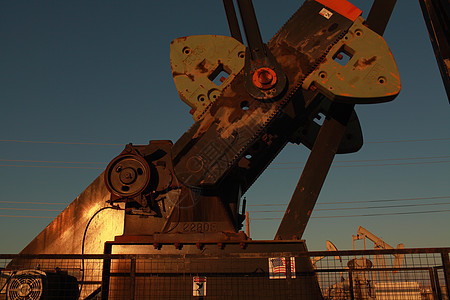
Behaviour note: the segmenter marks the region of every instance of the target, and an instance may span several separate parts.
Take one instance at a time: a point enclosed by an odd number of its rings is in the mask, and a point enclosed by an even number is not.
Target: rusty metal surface
[[[347,124],[353,112],[353,105],[336,103],[333,103],[329,113],[322,126],[304,168],[301,176],[276,234],[276,239],[290,239],[294,237],[301,238],[311,215],[323,184],[346,129]]]
[[[247,44],[243,77],[245,89],[252,98],[264,101],[270,101],[274,100],[280,96],[281,97],[287,86],[287,79],[283,69],[278,62],[267,45],[263,42],[253,5],[251,0],[239,0],[237,1]]]
[[[294,98],[303,80],[316,66],[334,43],[338,41],[351,25],[351,21],[335,13],[329,20],[318,14],[323,6],[314,1],[307,1],[291,18],[268,44],[269,48],[283,69],[288,79],[289,88],[282,98],[276,101],[266,102],[256,100],[249,96],[245,88],[243,74],[240,73],[217,101],[213,103],[201,120],[194,125],[174,146],[174,162],[176,175],[180,181],[191,187],[206,187],[216,185],[230,169],[239,160],[267,126],[277,115],[287,102]]]
[[[173,78],[181,99],[192,108],[191,112],[196,122],[204,112],[207,107],[218,98],[224,89],[244,67],[245,55],[245,46],[231,37],[215,35],[199,35],[179,38],[172,41],[170,47],[170,59]],[[225,72],[228,76],[223,76]]]
[[[86,225],[95,212],[107,205],[106,201],[109,200],[110,194],[105,185],[103,179],[104,177],[102,173],[98,178],[91,183],[77,198],[22,250],[19,254],[72,254],[81,253],[83,235]],[[123,227],[123,212],[112,210],[107,210],[100,213],[91,224],[86,236],[85,253],[103,253],[103,243],[117,235],[122,233]]]
[[[312,149],[321,127],[316,121],[317,116],[321,115],[325,116],[330,109],[331,101],[322,96],[320,100],[309,104],[307,111],[307,115],[309,116],[308,122],[305,122],[304,125],[294,132],[289,142],[298,144],[302,144],[309,149]],[[346,130],[337,151],[337,154],[343,154],[356,152],[360,150],[363,144],[363,136],[361,126],[357,115],[354,110],[347,125]]]
[[[72,258],[73,253],[81,256],[84,237],[84,253],[89,254],[93,253],[98,254],[103,252],[105,242],[112,239],[117,235],[121,234],[123,230],[123,220],[124,216],[123,211],[108,209],[103,210],[96,215],[92,220],[94,214],[105,207],[109,206],[106,201],[110,199],[110,194],[105,185],[104,180],[104,175],[102,174],[95,180],[63,211],[39,234],[21,251],[19,255],[12,258],[7,267],[12,269],[17,268],[22,268],[27,265],[35,267],[40,265],[40,255],[68,254],[67,258]],[[100,262],[91,262],[90,267],[94,269],[88,274],[91,276],[100,276],[101,272],[101,266]],[[53,260],[53,270],[57,267],[64,267],[64,260]],[[73,267],[78,270],[82,270],[81,264],[78,263]],[[86,227],[91,219],[90,225],[84,236]],[[85,290],[82,295],[87,296]],[[38,254],[34,257],[32,254]]]
[[[142,238],[139,240],[130,240],[126,241],[122,240],[110,241],[105,243],[105,254],[120,255],[143,255],[142,257],[150,257],[145,255],[164,255],[168,255],[167,257],[173,258],[177,256],[188,256],[194,258],[244,257],[247,258],[256,257],[263,257],[269,254],[278,254],[288,252],[296,253],[299,256],[308,256],[306,245],[304,240],[281,240],[283,241],[267,240],[258,241],[250,240],[228,240],[221,239],[206,241],[202,243],[197,243],[191,240],[187,240],[182,243],[174,243],[174,241],[166,241],[159,243],[158,247],[151,241]]]
[[[322,85],[322,92],[330,98],[343,103],[333,103],[314,143],[312,150],[290,202],[276,234],[276,239],[290,238],[294,237],[301,238],[308,222],[329,169],[345,134],[347,125],[352,119],[354,104],[375,101],[389,101],[395,98],[400,90],[400,80],[398,70],[389,48],[380,36],[363,25],[363,19],[359,17],[352,26],[345,37],[335,45],[327,56],[327,60],[332,60],[338,55],[342,55],[338,51],[343,51],[353,55],[345,67],[341,68],[339,64],[332,62],[322,65],[309,76],[317,78],[311,80]],[[386,7],[386,18],[382,18],[376,22],[372,20],[378,12],[380,1],[373,4],[371,27],[381,35],[384,31],[395,3],[393,0],[392,7]],[[330,65],[331,69],[336,67],[340,70],[335,74],[339,81],[327,86],[329,75],[331,78]],[[359,87],[356,78],[362,78],[366,80]],[[360,67],[362,61],[366,61],[364,69]],[[354,49],[352,45],[352,39],[356,40]],[[358,56],[362,54],[369,55],[364,58]],[[374,48],[381,52],[372,53]],[[357,74],[349,75],[355,70]],[[348,85],[340,88],[340,84]],[[369,66],[367,60],[372,61]]]
[[[154,254],[165,253],[161,258],[165,262],[156,264],[150,269],[146,269],[145,262],[139,262],[132,268],[141,272],[145,270],[148,277],[145,282],[141,281],[136,281],[138,291],[143,289],[147,286],[155,286],[157,277],[162,277],[170,280],[157,281],[159,289],[152,289],[151,293],[143,296],[141,292],[134,295],[140,299],[160,299],[172,294],[176,294],[183,298],[191,298],[191,289],[185,287],[192,282],[191,276],[185,276],[192,273],[208,277],[214,288],[207,294],[207,298],[218,299],[240,299],[246,295],[261,299],[273,299],[273,292],[284,298],[291,298],[295,295],[297,299],[322,299],[319,283],[317,281],[312,264],[308,256],[301,256],[294,258],[295,264],[295,275],[291,274],[290,262],[287,266],[287,280],[270,280],[268,275],[269,271],[268,259],[272,257],[295,257],[297,253],[308,253],[304,241],[291,241],[284,243],[276,241],[254,242],[250,241],[245,248],[237,243],[225,243],[222,247],[215,244],[206,243],[200,248],[196,245],[191,244],[178,248],[166,244],[160,249],[156,249],[150,244],[135,245],[111,242],[105,245],[105,253],[139,253]],[[133,276],[129,271],[129,264],[117,262],[105,258],[103,267],[102,286],[102,299],[130,299],[130,289],[122,288],[125,277]],[[249,287],[263,284],[269,290],[265,291],[259,290],[247,295]],[[229,284],[235,279],[239,280],[239,284]],[[180,259],[188,261],[184,264],[180,264]]]
[[[171,158],[172,142],[164,141],[152,141],[147,145],[127,145],[122,153],[109,165],[105,174],[105,181],[110,183],[111,204],[124,203],[125,209],[123,238],[131,236],[149,236],[157,233],[172,234],[189,234],[202,233],[213,235],[222,232],[234,233],[241,228],[242,217],[238,213],[240,199],[238,186],[233,182],[214,192],[206,195],[190,189],[178,182],[173,172],[173,168]],[[139,176],[145,176],[148,185],[142,187],[139,180]],[[142,165],[146,165],[149,171],[138,170]],[[134,194],[135,184],[140,189],[140,193]],[[132,180],[126,177],[129,173],[134,174]],[[124,193],[121,188],[126,188]]]
[[[408,255],[417,254],[433,254],[446,255],[450,254],[450,247],[442,247],[438,248],[415,248],[393,249],[354,250],[324,251],[307,251],[305,252],[296,250],[295,256],[308,256],[312,257],[319,256],[331,257],[340,256],[347,256],[351,257],[358,256],[367,256],[384,255],[403,254]],[[63,260],[76,259],[129,259],[133,257],[137,259],[148,259],[152,257],[161,258],[167,255],[171,258],[179,257],[186,254],[144,254],[139,253],[137,254],[60,254],[0,254],[0,260],[21,259],[25,260],[36,259],[59,259]],[[287,244],[298,244],[299,240],[281,240],[277,241],[271,240],[249,240],[247,243],[264,245],[268,243]],[[261,257],[261,253],[252,253],[242,254],[242,253],[237,256],[250,257]],[[187,254],[187,257],[191,256],[200,258],[202,254]],[[278,252],[266,252],[266,254],[271,253],[279,254],[284,252]],[[234,256],[234,254],[226,254],[224,253],[220,255]],[[214,260],[215,256],[205,257],[205,259],[210,258]],[[235,242],[230,242],[230,244],[238,244]],[[443,257],[444,261],[447,258]],[[168,246],[173,247],[173,245]]]
[[[387,44],[381,36],[366,26],[363,18],[359,17],[353,24],[343,39],[334,45],[324,59],[325,63],[321,64],[316,70],[310,74],[303,84],[303,88],[307,89],[313,86],[329,99],[343,103],[362,104],[387,102],[393,100],[399,93],[401,88],[400,77],[398,69],[392,54]],[[345,63],[339,61],[345,54],[349,60]]]

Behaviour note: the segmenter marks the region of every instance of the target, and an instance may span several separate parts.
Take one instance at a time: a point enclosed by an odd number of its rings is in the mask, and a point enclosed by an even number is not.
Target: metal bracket
[[[170,50],[170,58],[173,78],[181,99],[192,108],[191,112],[195,121],[197,121],[210,104],[216,100],[221,95],[224,88],[228,86],[238,73],[243,69],[245,60],[245,46],[232,37],[215,35],[200,35],[198,36],[190,36],[176,39],[171,43]],[[221,78],[225,74],[229,76]]]
[[[399,93],[401,88],[400,77],[399,72],[390,50],[383,38],[375,32],[364,25],[364,19],[359,17],[354,23],[344,38],[334,45],[324,61],[304,82],[303,88],[307,89],[313,86],[316,88],[329,99],[345,103],[359,104],[372,103],[380,103],[393,100]],[[344,65],[337,61],[346,56],[350,59]]]

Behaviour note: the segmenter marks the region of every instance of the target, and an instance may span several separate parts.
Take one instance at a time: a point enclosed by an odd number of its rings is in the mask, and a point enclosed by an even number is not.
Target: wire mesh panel
[[[318,275],[323,297],[330,300],[353,299],[382,299],[397,300],[448,299],[445,271],[440,253],[429,252],[424,250],[420,251],[409,249],[410,250],[374,251],[350,251],[327,253],[322,253],[321,257],[313,259],[315,269]]]
[[[292,267],[292,271],[289,275],[281,264],[276,272],[270,272],[270,264],[269,257],[263,258],[196,258],[146,259],[136,259],[135,273],[132,272],[133,268],[127,261],[112,261],[109,285],[108,299],[132,299],[131,293],[134,289],[134,299],[188,299],[202,296],[211,299],[247,299],[251,298],[264,299],[286,298],[305,299],[321,299],[315,273],[302,271]],[[293,262],[299,261],[305,258],[294,258]]]
[[[205,243],[200,246],[195,244],[185,244],[178,248],[166,243],[161,249],[155,249],[153,245],[142,246],[138,244],[134,251],[142,251],[148,254],[133,257],[130,261],[107,260],[104,267],[103,299],[198,299],[204,297],[211,299],[246,299],[250,298],[265,299],[284,298],[307,299],[321,299],[320,288],[313,268],[303,241],[253,241],[245,244],[235,243]],[[115,253],[123,253],[124,249],[129,252],[132,243],[110,243],[111,247],[118,248]],[[297,253],[304,253],[304,255],[296,257]],[[123,290],[125,286],[129,286],[127,290]]]
[[[388,300],[441,299],[448,300],[449,248],[442,249],[418,249],[321,252],[281,252],[236,254],[218,255],[163,254],[64,255],[0,255],[0,300],[91,299],[272,299],[311,299],[342,300],[347,299]]]
[[[287,274],[285,265],[278,266],[278,271],[270,272],[270,257],[258,258],[175,258],[168,259],[136,259],[135,273],[132,272],[133,268],[127,261],[112,261],[109,285],[108,299],[133,299],[131,294],[133,290],[135,299],[186,299],[204,297],[211,299],[247,299],[251,298],[264,299],[286,298],[305,299],[321,299],[315,273],[302,271],[292,267],[292,272]],[[305,258],[293,258],[293,265],[297,260],[299,261]]]
[[[17,300],[27,299],[28,300],[42,300],[46,299],[59,300],[85,299],[96,290],[100,291],[101,283],[101,273],[102,259],[97,259],[83,258],[79,255],[7,255],[12,258],[2,258],[5,256],[0,255],[0,265],[1,269],[0,284],[0,299]]]

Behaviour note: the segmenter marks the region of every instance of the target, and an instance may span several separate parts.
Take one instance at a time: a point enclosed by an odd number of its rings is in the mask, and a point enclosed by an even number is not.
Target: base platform
[[[152,244],[134,241],[122,242],[115,241],[105,243],[105,254],[143,254],[142,258],[131,260],[112,260],[105,259],[103,267],[102,286],[102,299],[323,299],[320,290],[319,284],[313,269],[304,241],[297,240],[267,241],[258,241],[248,240],[244,242],[239,241],[177,244]]]

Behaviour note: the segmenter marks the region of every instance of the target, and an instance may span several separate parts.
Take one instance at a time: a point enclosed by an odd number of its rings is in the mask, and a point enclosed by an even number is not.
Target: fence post
[[[248,210],[246,213],[245,211],[246,217],[246,233],[249,238],[250,236],[250,223]]]
[[[442,252],[441,254],[443,266],[444,273],[444,277],[446,288],[447,299],[450,299],[450,263],[449,252]]]
[[[103,261],[102,278],[102,282],[101,299],[104,300],[108,300],[109,292],[110,275],[111,263],[111,259],[106,259],[105,257]],[[104,249],[104,254],[110,255],[112,251],[112,244],[107,242],[105,242]]]
[[[350,299],[352,300],[356,299],[354,297],[354,292],[353,281],[352,272],[353,271],[349,270],[349,281],[350,295]]]
[[[132,257],[131,260],[131,265],[130,276],[131,280],[130,285],[130,300],[134,300],[135,298],[135,287],[136,269],[136,257]]]
[[[438,297],[438,295],[437,288],[439,283],[439,279],[435,277],[435,275],[433,271],[433,268],[429,268],[428,270],[429,272],[430,282],[432,290],[433,295],[433,299],[442,299]]]
[[[428,269],[428,270],[430,274],[431,289],[433,292],[433,299],[442,299],[441,286],[440,288],[439,280],[439,276],[438,276],[436,268],[433,267],[433,268]]]
[[[437,267],[433,267],[434,276],[435,280],[436,288],[437,299],[443,299],[442,296],[442,292],[440,284],[440,280],[438,272]]]

